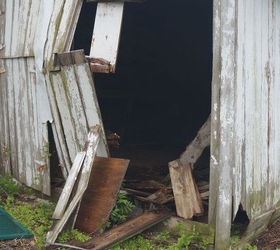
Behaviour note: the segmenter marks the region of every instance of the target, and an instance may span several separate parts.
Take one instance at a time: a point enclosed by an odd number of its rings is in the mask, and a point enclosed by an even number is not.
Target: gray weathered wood
[[[54,212],[52,218],[55,219],[61,219],[64,213],[66,207],[73,188],[79,172],[84,160],[86,152],[82,151],[84,152],[80,152],[77,154],[67,179],[62,192],[58,201]]]
[[[183,154],[179,157],[180,162],[184,165],[190,163],[192,167],[192,169],[194,165],[197,161],[203,152],[206,147],[210,145],[211,127],[211,114],[203,125],[198,132],[196,137],[194,139],[187,147]]]

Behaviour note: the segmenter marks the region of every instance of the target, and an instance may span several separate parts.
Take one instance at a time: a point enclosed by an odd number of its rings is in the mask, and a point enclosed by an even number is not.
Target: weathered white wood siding
[[[265,1],[259,0],[236,1],[214,0],[214,52],[212,92],[212,112],[211,165],[210,182],[211,186],[209,219],[210,223],[216,226],[216,243],[218,249],[225,249],[223,244],[229,240],[230,224],[237,212],[240,204],[246,211],[251,222],[248,229],[254,231],[258,222],[263,215],[268,221],[272,213],[265,213],[275,209],[280,200],[280,101],[280,0],[269,0]],[[233,203],[233,211],[230,210]]]
[[[89,126],[99,124],[100,117],[91,74],[83,67],[79,65],[72,65],[72,69],[59,70],[54,77],[62,79],[64,84],[69,85],[70,102],[69,109],[64,111],[60,105],[62,101],[53,92],[49,73],[53,68],[54,53],[69,51],[82,4],[82,0],[0,0],[0,78],[1,82],[0,97],[0,142],[2,149],[0,155],[2,173],[12,170],[12,174],[22,182],[45,193],[50,195],[50,175],[48,153],[48,138],[47,121],[53,122],[52,126],[56,145],[63,170],[65,177],[70,169],[74,155],[78,152],[83,143],[82,141],[87,135]],[[68,128],[64,123],[63,115],[73,111],[76,116],[72,127]],[[100,155],[106,156],[107,150],[104,136],[103,137]],[[79,99],[77,95],[77,83],[83,85],[88,92],[83,93],[81,89]],[[88,119],[79,116],[81,105]],[[68,139],[74,134],[76,135],[74,144]],[[74,102],[79,101],[79,105]],[[91,113],[95,109],[95,113]]]

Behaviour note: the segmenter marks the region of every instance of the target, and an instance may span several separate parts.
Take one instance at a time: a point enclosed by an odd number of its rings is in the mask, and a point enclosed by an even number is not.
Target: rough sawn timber
[[[105,249],[117,243],[121,242],[130,238],[157,224],[170,217],[173,214],[168,210],[160,210],[158,211],[154,211],[146,212],[139,216],[127,221],[120,225],[108,231],[99,237],[94,238],[86,243],[79,245],[82,247],[93,250]]]
[[[169,162],[169,169],[170,175],[176,207],[176,209],[178,216],[188,219],[192,218],[195,215],[199,215],[203,213],[203,207],[199,192],[196,184],[193,178],[192,174],[192,170],[189,164],[182,165],[179,160],[174,160],[176,161]]]

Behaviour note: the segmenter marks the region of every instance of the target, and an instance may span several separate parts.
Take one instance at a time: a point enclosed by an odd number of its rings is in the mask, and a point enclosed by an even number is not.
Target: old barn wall
[[[10,172],[20,181],[47,194],[50,194],[50,171],[48,149],[48,138],[47,121],[52,122],[53,133],[64,176],[66,177],[75,154],[82,148],[82,137],[86,138],[88,127],[100,122],[100,117],[97,111],[98,107],[95,101],[94,87],[88,64],[78,65],[73,61],[69,69],[54,68],[54,53],[69,52],[83,0],[28,0],[24,1],[16,0],[0,0],[0,94],[0,115],[0,142],[2,149],[0,155],[2,173]],[[88,111],[94,110],[93,117],[85,123],[79,122],[70,128],[77,138],[69,139],[67,121],[80,118],[78,117],[69,117],[65,120],[64,111],[73,114],[76,110],[72,111],[78,101],[82,103],[83,96],[76,96],[72,100],[70,97],[66,100],[70,103],[63,112],[61,104],[63,101],[55,90],[56,82],[51,81],[55,76],[57,80],[63,79],[65,91],[81,80],[87,92],[87,99],[83,100],[84,108]],[[107,155],[105,139],[104,139],[100,155]],[[77,73],[80,79],[72,78]],[[72,93],[72,89],[67,90]]]
[[[246,234],[246,238],[258,232],[257,228],[261,228],[268,223],[280,199],[280,114],[279,110],[280,100],[280,2],[276,0],[262,1],[263,0],[233,1],[216,0],[214,10],[214,53],[212,99],[211,181],[211,187],[209,221],[216,226],[217,249],[224,249],[226,243],[229,239],[231,221],[235,217],[240,204],[247,213],[250,221]]]

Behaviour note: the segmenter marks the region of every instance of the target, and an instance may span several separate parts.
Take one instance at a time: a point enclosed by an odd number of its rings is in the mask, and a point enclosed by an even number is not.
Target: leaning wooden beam
[[[188,163],[190,163],[192,167],[192,169],[194,165],[197,161],[203,152],[206,147],[210,145],[211,127],[211,116],[210,114],[207,120],[203,125],[198,132],[196,137],[194,139],[186,148],[186,149],[182,155],[180,156],[179,161],[184,165]]]
[[[176,207],[176,209],[178,216],[188,219],[192,218],[195,215],[199,215],[203,213],[203,207],[199,192],[196,184],[193,178],[192,174],[192,170],[190,164],[182,165],[179,160],[174,160],[176,161],[169,162],[169,169],[171,180]]]
[[[55,219],[61,219],[64,213],[66,207],[73,188],[77,177],[84,160],[86,152],[79,152],[76,157],[73,164],[68,177],[65,184],[62,192],[58,201],[54,212],[52,218]]]
[[[163,210],[161,211],[154,211],[146,212],[143,214],[124,223],[119,226],[112,229],[107,232],[99,237],[94,238],[86,243],[80,245],[80,247],[83,247],[87,249],[96,250],[101,249],[105,249],[111,246],[128,239],[159,223],[168,218],[173,214],[168,210]]]
[[[100,125],[95,125],[97,126],[92,127],[88,135],[86,146],[86,154],[84,162],[82,168],[82,170],[77,189],[75,194],[72,200],[66,210],[62,218],[55,223],[54,228],[47,233],[46,242],[48,244],[53,244],[60,233],[73,212],[81,200],[84,193],[87,188],[92,167],[100,137]]]

